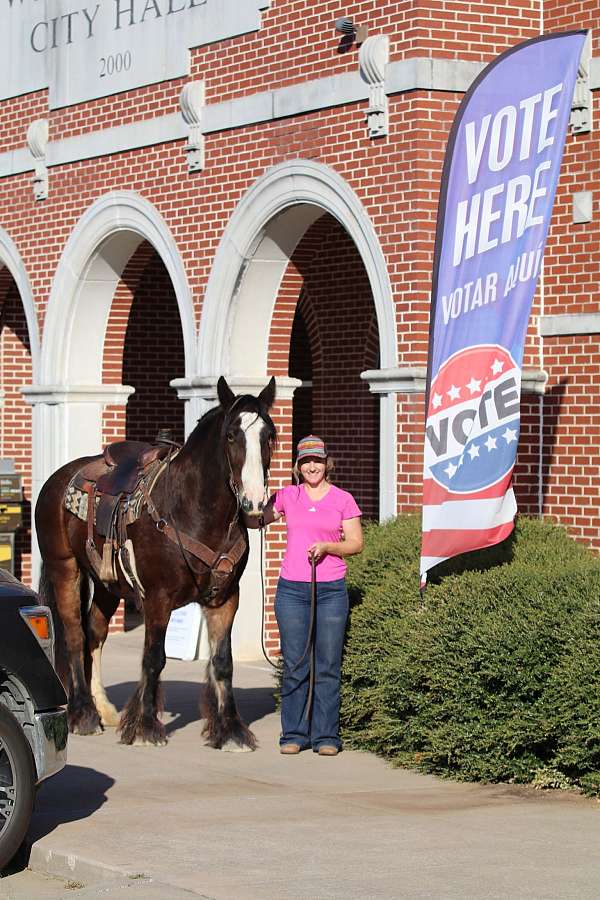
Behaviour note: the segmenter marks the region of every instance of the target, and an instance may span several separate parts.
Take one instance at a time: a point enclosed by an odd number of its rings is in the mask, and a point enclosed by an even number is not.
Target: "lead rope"
[[[311,555],[311,607],[307,643],[300,659],[290,668],[290,672],[295,672],[310,651],[309,684],[307,700],[303,715],[303,719],[309,719],[311,713],[314,693],[315,671],[315,649],[314,634],[316,618],[316,603],[317,599],[316,580],[316,560]],[[265,623],[265,595],[264,572],[264,526],[261,530],[261,553],[260,562],[262,605],[261,628],[261,645],[263,654],[266,660],[273,668],[278,669],[278,665],[272,662],[267,653],[264,641]]]
[[[312,705],[314,692],[315,674],[315,645],[314,634],[316,618],[316,601],[317,597],[316,584],[316,559],[311,555],[311,610],[308,641],[307,648],[310,647],[309,685],[306,707],[304,713],[304,718],[309,721],[312,710]]]
[[[264,567],[264,526],[260,528],[260,561],[261,583],[262,606],[261,623],[261,645],[263,654],[267,662],[275,669],[279,669],[279,665],[271,660],[268,655],[265,644],[265,630],[266,626],[265,619],[265,609],[266,605],[265,596]]]

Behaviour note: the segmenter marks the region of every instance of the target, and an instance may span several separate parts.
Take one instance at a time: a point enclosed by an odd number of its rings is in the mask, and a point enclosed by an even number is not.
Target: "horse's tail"
[[[57,605],[54,584],[49,575],[47,566],[44,561],[42,565],[38,589],[38,597],[40,603],[50,608],[52,616],[55,640],[55,668],[63,685],[67,685],[68,672],[66,647],[63,622]],[[89,580],[85,573],[80,571],[79,585],[82,621],[86,621],[91,593]]]
[[[52,616],[55,642],[55,666],[57,673],[65,686],[66,682],[66,651],[62,621],[58,612],[54,587],[53,583],[49,576],[46,564],[43,561],[42,565],[38,588],[38,597],[41,604],[50,608]]]

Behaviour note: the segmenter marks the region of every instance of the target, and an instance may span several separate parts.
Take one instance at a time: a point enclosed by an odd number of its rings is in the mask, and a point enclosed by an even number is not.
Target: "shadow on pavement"
[[[52,832],[57,826],[65,822],[78,821],[89,817],[107,801],[107,793],[114,784],[115,779],[104,773],[88,767],[67,765],[61,772],[42,784],[37,796],[34,814],[28,833],[28,840],[32,843]]]
[[[162,683],[164,694],[164,710],[176,718],[166,724],[166,734],[170,735],[201,718],[199,707],[204,685],[193,682],[168,680]],[[275,711],[274,688],[256,687],[258,688],[234,688],[234,695],[241,717],[246,724],[250,725]],[[108,697],[120,711],[137,688],[137,682],[124,682],[106,687]]]

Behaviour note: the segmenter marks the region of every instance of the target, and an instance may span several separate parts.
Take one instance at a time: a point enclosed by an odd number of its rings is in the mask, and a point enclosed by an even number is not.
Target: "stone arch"
[[[234,211],[217,250],[207,288],[200,325],[198,371],[208,376],[223,372],[233,375],[265,375],[269,327],[279,285],[296,245],[309,226],[326,211],[336,218],[350,235],[363,261],[370,283],[379,329],[382,368],[397,366],[397,340],[392,290],[386,263],[373,225],[361,202],[344,179],[327,165],[307,160],[297,160],[282,163],[270,169],[251,186]]]
[[[33,405],[33,501],[49,475],[69,460],[98,451],[102,441],[102,419],[105,406],[124,405],[133,389],[128,386],[102,383],[103,351],[108,320],[114,293],[127,262],[142,242],[147,241],[161,258],[173,285],[182,326],[186,375],[193,373],[196,357],[196,330],[191,294],[181,256],[168,226],[154,206],[135,192],[112,192],[96,200],[79,219],[64,248],[53,281],[44,322],[37,383],[23,390],[27,401]],[[40,561],[34,556],[35,567]]]
[[[134,192],[112,192],[94,202],[77,223],[66,244],[53,282],[44,324],[42,344],[40,382],[46,385],[101,385],[103,340],[113,295],[127,261],[143,240],[151,244],[161,258],[172,282],[179,308],[185,347],[186,375],[193,373],[196,356],[196,330],[191,293],[179,251],[166,223],[154,206]]]
[[[381,369],[391,369],[397,366],[397,333],[392,289],[386,262],[373,223],[360,200],[345,180],[327,165],[308,160],[293,160],[272,167],[252,185],[236,207],[219,244],[207,286],[200,325],[197,371],[203,395],[207,398],[218,374],[226,373],[241,384],[249,385],[266,376],[270,327],[279,288],[296,247],[308,228],[327,212],[342,225],[356,247],[368,277],[377,321]],[[381,392],[380,441],[380,516],[385,519],[396,514],[396,395]]]

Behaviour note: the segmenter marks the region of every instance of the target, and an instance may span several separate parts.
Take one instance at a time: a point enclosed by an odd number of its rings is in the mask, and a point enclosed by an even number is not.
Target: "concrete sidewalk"
[[[541,793],[519,787],[462,785],[395,769],[371,755],[347,751],[333,759],[306,752],[294,758],[279,755],[277,743],[279,724],[272,697],[273,677],[266,663],[237,664],[235,671],[236,695],[241,712],[261,742],[256,753],[225,753],[204,747],[197,708],[205,664],[169,660],[164,674],[165,716],[170,742],[166,748],[120,746],[112,729],[97,737],[70,737],[68,767],[41,789],[31,832],[33,844],[30,867],[89,884],[120,877],[132,883],[151,877],[145,896],[172,898],[191,894],[221,900],[326,900],[360,898],[596,898],[600,895],[600,804],[575,796]],[[111,699],[120,707],[133,690],[139,670],[143,634],[140,628],[126,634],[110,636],[105,649],[105,679]]]

